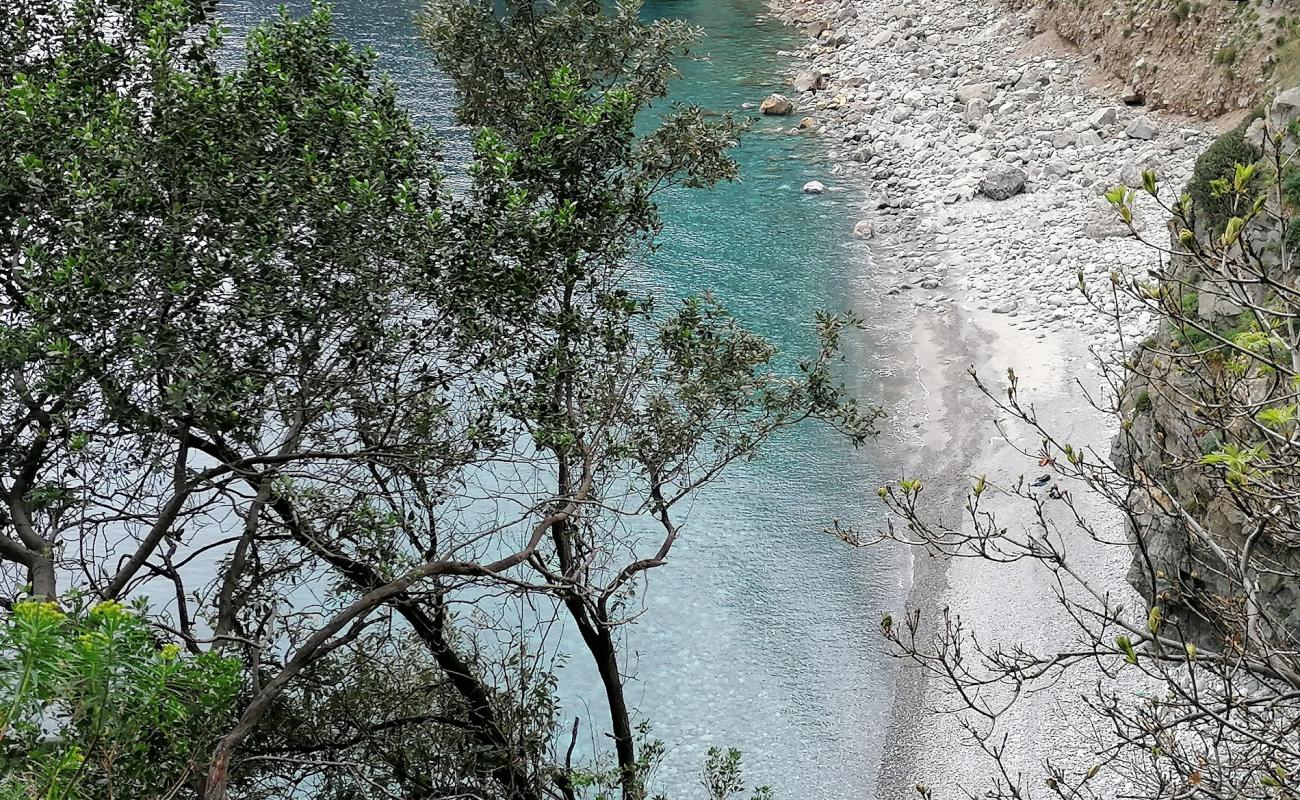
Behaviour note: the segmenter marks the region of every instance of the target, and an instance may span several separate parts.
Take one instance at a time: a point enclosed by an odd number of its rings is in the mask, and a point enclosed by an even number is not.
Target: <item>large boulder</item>
[[[1103,108],[1095,111],[1089,116],[1088,121],[1092,128],[1097,129],[1113,124],[1117,121],[1117,111],[1113,108]]]
[[[803,92],[814,91],[823,87],[824,83],[824,78],[821,72],[817,70],[800,70],[795,76],[793,80],[793,86],[796,91]]]
[[[980,192],[985,196],[991,199],[1000,201],[1005,200],[1022,192],[1025,188],[1026,174],[1022,170],[1011,167],[1001,167],[987,174],[980,183]]]
[[[1141,140],[1151,140],[1157,137],[1157,132],[1154,126],[1143,115],[1133,120],[1125,129],[1125,133],[1129,138]]]
[[[792,114],[794,110],[794,104],[789,98],[779,93],[774,93],[762,101],[759,108],[760,112],[765,115],[778,116],[788,116]]]

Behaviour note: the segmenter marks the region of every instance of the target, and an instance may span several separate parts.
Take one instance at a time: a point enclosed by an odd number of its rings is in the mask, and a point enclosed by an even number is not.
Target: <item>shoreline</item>
[[[886,354],[915,361],[915,381],[886,401],[905,404],[892,422],[915,428],[915,448],[887,467],[926,479],[929,508],[959,513],[972,475],[1003,483],[1043,470],[1017,453],[992,425],[995,410],[965,373],[972,365],[996,392],[1014,366],[1024,399],[1035,402],[1043,420],[1070,440],[1106,456],[1112,431],[1108,419],[1086,404],[1079,387],[1097,388],[1096,356],[1121,354],[1152,327],[1150,315],[1126,309],[1123,348],[1110,320],[1083,303],[1076,287],[1080,271],[1091,286],[1108,282],[1111,269],[1141,270],[1158,256],[1121,229],[1101,194],[1113,184],[1140,184],[1142,169],[1156,169],[1162,185],[1182,188],[1199,153],[1213,140],[1213,125],[1124,105],[1118,85],[1092,74],[1092,67],[1051,33],[1032,34],[1022,14],[974,0],[924,0],[903,8],[877,0],[771,0],[773,16],[811,35],[793,57],[800,78],[825,81],[819,90],[786,92],[797,108],[791,122],[813,116],[817,131],[829,150],[826,175],[808,175],[832,188],[837,178],[849,175],[871,187],[860,216],[876,230],[864,278],[880,288],[886,311],[909,314],[910,352]],[[1001,565],[936,559],[914,551],[906,605],[930,615],[948,607],[986,640],[1050,647],[1069,640],[1045,573],[1030,564]],[[993,765],[968,745],[954,715],[936,713],[949,699],[907,662],[895,667],[893,701],[874,794],[893,800],[914,794],[918,782],[945,798],[985,789]],[[1030,697],[1002,724],[1011,737],[1009,763],[1039,786],[1041,761],[1047,756],[1085,766],[1094,747],[1060,699],[1087,690],[1086,674],[1059,688]],[[1117,593],[1136,597],[1125,581],[1127,554],[1080,537],[1071,542],[1095,580]],[[1003,164],[1024,171],[1025,191],[1000,202],[980,196],[980,179]],[[1116,536],[1123,536],[1119,515],[1077,491],[1079,507]],[[1158,239],[1165,223],[1157,209],[1137,216],[1137,227]],[[1010,431],[1015,445],[1035,449],[1023,432]],[[1051,740],[1051,753],[1034,747]]]

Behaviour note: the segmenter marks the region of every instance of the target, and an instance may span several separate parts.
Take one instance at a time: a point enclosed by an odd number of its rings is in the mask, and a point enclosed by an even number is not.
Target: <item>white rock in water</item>
[[[875,233],[874,224],[869,220],[864,219],[855,224],[853,231],[855,237],[861,239],[869,239],[873,237]]]
[[[802,188],[803,193],[808,194],[820,194],[826,191],[826,187],[823,183],[814,180],[806,183]]]
[[[793,113],[794,105],[790,99],[783,95],[778,93],[774,93],[760,103],[760,112],[765,115],[783,116],[787,116]]]

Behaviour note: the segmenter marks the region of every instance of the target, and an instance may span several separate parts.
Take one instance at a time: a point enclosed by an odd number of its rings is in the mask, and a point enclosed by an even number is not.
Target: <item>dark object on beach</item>
[[[1045,485],[1050,482],[1051,478],[1050,474],[1044,474],[1035,480],[1032,484],[1033,487],[1041,487]]]
[[[983,195],[991,199],[1000,201],[1005,200],[1024,191],[1026,179],[1026,174],[1021,170],[1012,167],[1004,166],[996,169],[985,176],[980,183],[980,190]]]
[[[1048,496],[1052,499],[1062,499],[1064,496],[1064,492],[1060,489],[1059,485],[1053,485],[1049,491]]]

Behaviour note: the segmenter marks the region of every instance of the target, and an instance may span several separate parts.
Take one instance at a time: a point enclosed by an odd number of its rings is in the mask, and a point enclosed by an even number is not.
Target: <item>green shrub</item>
[[[1300,218],[1292,218],[1288,223],[1285,235],[1284,242],[1287,251],[1293,253],[1300,253]]]
[[[1199,293],[1195,291],[1191,291],[1182,295],[1181,300],[1181,308],[1183,316],[1188,317],[1193,317],[1197,316],[1199,307]]]
[[[1144,412],[1150,410],[1152,406],[1150,395],[1147,389],[1142,389],[1136,394],[1134,409],[1139,412]]]
[[[1247,118],[1241,125],[1217,139],[1197,160],[1188,189],[1193,202],[1198,224],[1203,226],[1212,235],[1220,234],[1233,214],[1233,198],[1229,196],[1215,196],[1210,185],[1216,179],[1232,179],[1236,165],[1254,163],[1263,154],[1245,140],[1244,133],[1246,127],[1259,116],[1260,112]]]

